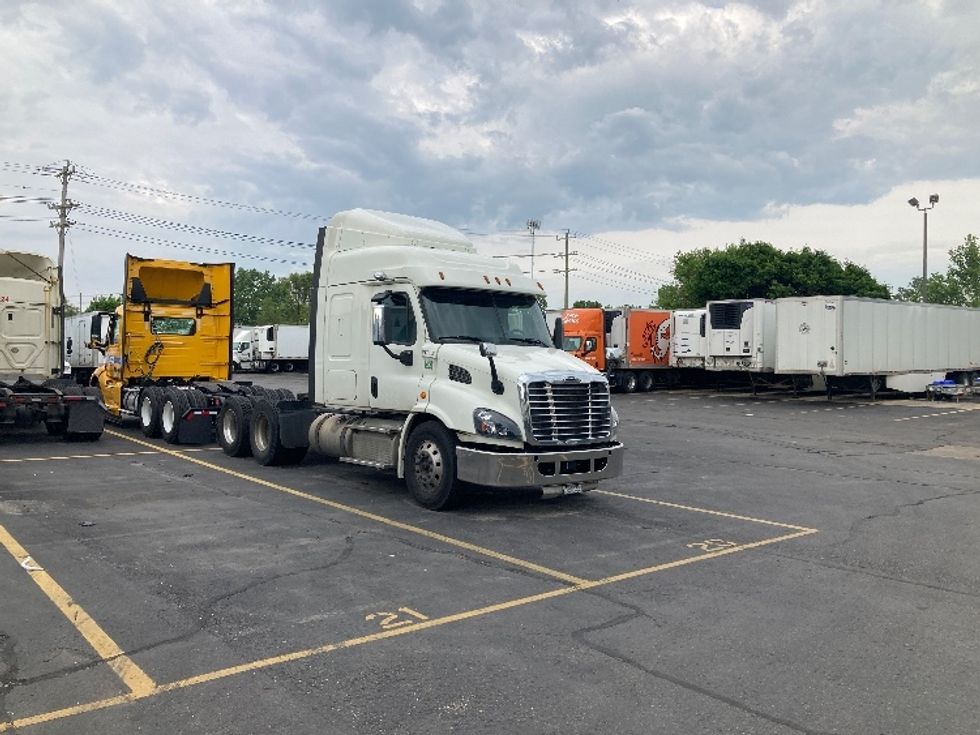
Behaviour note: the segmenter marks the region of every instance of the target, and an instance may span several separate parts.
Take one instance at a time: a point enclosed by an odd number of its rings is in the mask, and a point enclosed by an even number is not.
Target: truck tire
[[[280,364],[275,361],[270,361],[268,365],[268,371],[272,373],[276,373],[280,372]]]
[[[407,442],[405,460],[405,480],[411,495],[418,504],[430,510],[444,510],[450,508],[456,502],[458,494],[456,471],[455,439],[445,427],[434,421],[428,421],[417,426],[412,432]]]
[[[299,463],[307,453],[307,447],[298,447],[290,448],[282,446],[279,431],[279,415],[274,403],[264,398],[255,402],[252,408],[252,414],[249,429],[249,441],[252,454],[259,463],[265,466],[282,465],[291,465]]]
[[[636,373],[632,371],[623,371],[620,375],[620,382],[623,392],[630,394],[636,392],[638,382]]]
[[[638,383],[638,389],[642,392],[649,392],[653,390],[654,386],[654,381],[652,376],[649,371],[645,371],[639,374]]]
[[[294,363],[290,362],[286,362],[283,367],[284,367],[285,372],[292,372],[296,369]]]
[[[138,412],[142,431],[145,436],[155,438],[160,436],[160,417],[163,395],[163,390],[155,386],[148,386],[142,391],[139,398]]]
[[[236,457],[248,456],[251,452],[249,433],[252,411],[252,402],[248,397],[234,396],[228,396],[220,408],[216,421],[216,430],[217,440],[226,455]]]
[[[179,423],[182,417],[191,407],[186,391],[175,388],[167,388],[163,393],[159,424],[160,434],[168,444],[179,444]]]

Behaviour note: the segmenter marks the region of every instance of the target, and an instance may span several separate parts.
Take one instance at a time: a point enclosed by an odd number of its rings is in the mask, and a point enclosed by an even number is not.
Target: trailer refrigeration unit
[[[671,311],[644,309],[607,310],[599,308],[574,308],[563,311],[564,349],[606,375],[611,385],[627,393],[652,390],[655,384],[673,382],[677,376],[670,369],[671,329]]]
[[[68,440],[96,440],[102,435],[105,413],[96,390],[83,388],[70,379],[64,379],[63,341],[64,333],[63,305],[58,269],[50,259],[40,255],[20,252],[0,251],[0,427],[28,428],[43,422],[49,434],[62,436]]]
[[[707,350],[707,309],[694,309],[673,311],[673,325],[671,337],[670,366],[677,368],[704,369]]]
[[[105,363],[94,372],[93,379],[98,385],[111,419],[137,418],[146,437],[162,436],[170,444],[199,444],[214,440],[214,421],[223,402],[229,397],[268,392],[249,383],[231,382],[233,275],[234,267],[232,263],[209,264],[125,256],[125,284],[123,304],[113,313],[100,313],[100,319],[92,319],[91,344],[105,353]],[[294,397],[288,391],[271,391],[273,399]]]
[[[471,242],[449,226],[416,217],[359,209],[338,213],[318,235],[311,309],[309,400],[274,402],[260,398],[229,398],[218,416],[218,441],[229,455],[253,454],[262,465],[298,463],[309,449],[346,462],[392,471],[404,479],[417,503],[440,510],[455,500],[460,481],[493,488],[541,488],[548,497],[581,492],[621,473],[623,448],[616,440],[617,418],[611,405],[608,382],[602,374],[555,347],[536,298],[543,290],[513,265],[477,254]]]
[[[275,324],[253,327],[236,332],[234,361],[242,371],[291,372],[295,370],[306,371],[308,364],[309,336],[310,332],[308,325],[286,325]]]
[[[773,373],[776,368],[776,304],[774,300],[760,299],[712,301],[707,303],[707,350],[705,360],[705,369],[713,371],[735,371],[749,373]]]
[[[884,385],[887,377],[922,373],[930,382],[936,373],[944,373],[952,380],[971,386],[980,371],[980,309],[834,295],[784,298],[776,300],[777,336],[777,372],[825,378],[827,388],[870,389],[873,394]]]

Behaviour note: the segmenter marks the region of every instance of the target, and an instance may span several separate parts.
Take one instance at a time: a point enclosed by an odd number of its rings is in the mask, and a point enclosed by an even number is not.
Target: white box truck
[[[735,299],[707,302],[707,351],[705,359],[705,369],[715,371],[735,371],[755,373],[772,373],[776,368],[776,304],[774,300],[764,299]]]
[[[0,250],[0,427],[27,428],[43,423],[49,434],[61,436],[69,440],[96,441],[103,433],[105,411],[97,389],[83,388],[69,378],[65,378],[63,301],[58,269],[48,257],[30,253]]]
[[[309,342],[309,325],[293,325],[271,324],[240,329],[235,333],[234,346],[234,362],[238,369],[245,371],[290,372],[297,370],[306,371],[308,364]]]
[[[101,333],[100,341],[105,342],[107,338],[108,322],[101,320],[101,312],[87,312],[65,317],[65,360],[70,366],[72,375],[76,382],[84,386],[89,385],[92,375],[99,366],[105,363],[105,357],[103,353],[90,346],[92,339],[91,335],[93,320],[99,320]]]
[[[826,376],[831,384],[843,386],[860,381],[860,386],[870,386],[873,392],[883,385],[882,376],[943,372],[972,385],[974,374],[980,373],[980,309],[933,304],[914,303],[847,296],[785,297],[776,301],[777,338],[776,371],[782,374],[801,374]]]
[[[417,503],[436,510],[452,504],[461,482],[494,488],[542,488],[545,495],[554,496],[591,490],[600,480],[620,475],[624,446],[616,440],[617,420],[606,377],[555,346],[537,299],[542,288],[507,262],[477,254],[472,243],[459,232],[439,222],[402,215],[359,209],[338,213],[319,231],[311,306],[309,400],[275,402],[261,397],[232,397],[222,405],[217,428],[219,442],[228,455],[252,454],[263,465],[298,463],[309,449],[351,463],[392,471],[404,480]]]

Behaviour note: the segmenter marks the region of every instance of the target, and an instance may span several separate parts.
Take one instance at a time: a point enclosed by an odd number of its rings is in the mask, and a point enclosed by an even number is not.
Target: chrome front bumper
[[[579,450],[514,453],[504,453],[461,446],[457,447],[457,475],[459,480],[483,486],[514,488],[590,483],[619,476],[622,471],[624,447],[620,442],[605,447]]]

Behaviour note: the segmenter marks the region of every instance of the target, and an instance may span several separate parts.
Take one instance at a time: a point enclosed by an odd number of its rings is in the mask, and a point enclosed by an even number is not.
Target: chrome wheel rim
[[[176,422],[176,412],[173,403],[170,401],[166,401],[163,407],[161,415],[161,421],[162,427],[165,433],[169,434],[172,432]]]
[[[445,471],[442,454],[437,444],[430,439],[425,439],[420,444],[415,453],[414,463],[416,480],[421,487],[428,491],[433,491],[437,490],[444,476]]]
[[[237,439],[239,434],[239,430],[237,417],[232,411],[228,410],[224,415],[221,427],[223,437],[226,445],[233,445]]]
[[[141,406],[140,413],[141,422],[144,427],[148,427],[150,425],[152,418],[153,407],[151,399],[147,396],[144,396]]]
[[[269,435],[270,427],[268,418],[264,416],[258,416],[255,422],[253,433],[253,438],[255,447],[260,453],[265,451],[269,445]]]

